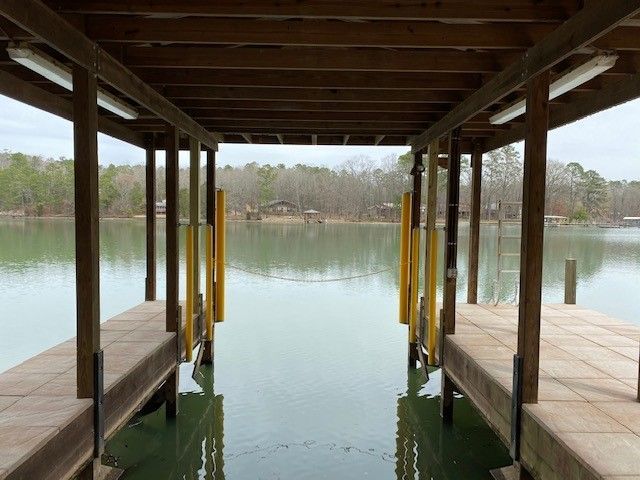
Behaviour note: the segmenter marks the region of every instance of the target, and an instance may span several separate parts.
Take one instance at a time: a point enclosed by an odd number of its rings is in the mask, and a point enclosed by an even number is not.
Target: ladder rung
[[[504,273],[519,273],[519,270],[502,270],[499,272]]]
[[[520,256],[520,253],[506,253],[500,252],[499,255],[504,256],[513,257]]]
[[[506,239],[521,239],[521,236],[519,235],[502,235],[501,238]]]

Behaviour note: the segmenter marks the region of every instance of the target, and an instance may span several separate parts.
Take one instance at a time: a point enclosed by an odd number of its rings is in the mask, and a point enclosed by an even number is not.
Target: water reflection
[[[189,377],[191,365],[186,365],[181,371],[181,381],[180,410],[177,419],[166,419],[164,407],[151,414],[135,419],[108,444],[105,463],[125,469],[124,478],[153,479],[179,479],[224,480],[224,397],[214,392],[213,373],[211,367],[203,367],[194,381]]]

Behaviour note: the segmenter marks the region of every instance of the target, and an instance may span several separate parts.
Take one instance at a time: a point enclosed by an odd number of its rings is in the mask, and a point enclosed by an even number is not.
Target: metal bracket
[[[456,279],[457,277],[457,268],[450,268],[448,269],[447,270],[447,278],[452,279]]]
[[[513,374],[512,397],[511,433],[510,455],[515,462],[519,461],[520,455],[521,410],[522,404],[522,382],[523,360],[519,355],[515,354],[513,360]]]
[[[93,392],[94,410],[93,414],[94,428],[94,458],[99,458],[104,452],[104,434],[105,430],[104,423],[104,354],[102,350],[97,351],[99,352],[94,352],[93,359]]]

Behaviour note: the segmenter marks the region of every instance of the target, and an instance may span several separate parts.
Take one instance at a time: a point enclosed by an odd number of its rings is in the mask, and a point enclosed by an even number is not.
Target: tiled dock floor
[[[65,479],[90,459],[93,447],[92,426],[92,399],[76,399],[75,339],[70,339],[32,358],[0,375],[0,479]],[[105,373],[105,428],[107,437],[126,421],[158,387],[175,368],[176,362],[175,334],[165,332],[165,302],[146,302],[101,324],[101,343],[104,351]]]
[[[579,479],[640,480],[640,404],[637,399],[640,328],[591,310],[569,305],[544,305],[542,311],[539,404],[524,406],[522,425],[522,461],[538,479]],[[507,445],[509,445],[513,356],[516,350],[518,309],[513,306],[461,305],[457,307],[456,334],[447,336],[445,350],[445,370],[481,412]]]

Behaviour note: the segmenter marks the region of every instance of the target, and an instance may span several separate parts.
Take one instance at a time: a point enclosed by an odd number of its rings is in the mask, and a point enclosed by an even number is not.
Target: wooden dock
[[[77,399],[76,388],[76,342],[74,337],[0,374],[0,480],[28,479],[57,480],[71,477],[92,459],[94,446],[93,433],[93,399]],[[138,411],[176,369],[177,361],[176,334],[165,332],[165,301],[152,301],[143,303],[101,324],[101,346],[104,351],[104,396],[105,435],[108,439]]]
[[[520,453],[522,463],[535,479],[554,480],[640,480],[640,404],[638,400],[638,385],[640,326],[631,325],[597,312],[572,305],[542,305],[540,357],[540,388],[538,404],[523,404]],[[487,421],[506,445],[510,446],[512,403],[513,357],[516,351],[518,312],[517,306],[457,304],[456,333],[445,337],[444,371]]]

